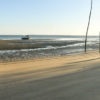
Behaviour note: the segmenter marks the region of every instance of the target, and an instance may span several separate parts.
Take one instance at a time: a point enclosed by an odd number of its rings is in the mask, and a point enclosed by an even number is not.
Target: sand
[[[47,58],[34,59],[32,60],[11,62],[7,63],[0,63],[0,100],[74,100],[100,100],[100,66],[100,54],[96,51],[90,51],[92,52],[64,56],[60,56]]]
[[[31,60],[24,61],[20,61],[5,63],[0,63],[0,75],[5,75],[19,73],[26,73],[33,72],[33,73],[37,71],[46,70],[48,70],[56,68],[60,68],[64,67],[69,64],[81,62],[84,62],[90,60],[98,59],[100,58],[100,54],[96,51],[91,51],[86,53],[76,54],[72,55],[60,56],[45,58],[40,58],[39,60],[39,58]],[[82,65],[78,66],[75,69],[74,65],[73,68],[68,67],[67,73],[68,73],[80,70],[81,69],[85,69],[82,67],[80,66]],[[89,67],[91,67],[90,65]],[[91,62],[92,64],[92,61]]]

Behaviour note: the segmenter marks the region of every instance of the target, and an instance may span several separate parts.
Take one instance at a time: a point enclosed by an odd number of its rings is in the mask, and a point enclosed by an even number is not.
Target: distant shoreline
[[[61,39],[62,38],[66,40],[69,39],[67,40],[72,39],[85,39],[85,35],[29,35],[31,39]],[[21,40],[21,38],[25,35],[0,35],[0,40]],[[98,38],[98,36],[96,35],[89,35],[88,38]]]

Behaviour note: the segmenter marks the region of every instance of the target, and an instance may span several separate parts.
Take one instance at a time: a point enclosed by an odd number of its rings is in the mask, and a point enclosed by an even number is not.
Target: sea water
[[[49,41],[51,43],[47,45],[44,47],[40,48],[28,49],[12,50],[0,50],[0,57],[1,57],[0,59],[5,58],[3,59],[7,59],[12,58],[10,59],[20,58],[25,59],[23,58],[27,59],[25,58],[31,58],[43,56],[52,56],[61,55],[72,54],[77,53],[84,52],[84,46],[85,42],[84,44],[85,37],[83,36],[73,36],[75,35],[71,36],[69,35],[63,36],[65,35],[30,35],[30,39],[35,40],[41,40],[45,42],[44,40],[48,41],[47,42]],[[99,45],[99,40],[98,42],[99,38],[96,36],[88,36],[87,49],[88,50],[94,50],[98,49]],[[20,39],[24,36],[22,35],[0,35],[0,39],[3,40],[22,40]],[[64,45],[52,45],[52,42],[59,43],[66,42],[66,44]]]
[[[79,36],[71,35],[29,35],[30,37],[30,39],[49,39],[62,40],[84,40],[85,38],[85,36],[77,35]],[[0,40],[20,40],[23,36],[24,35],[0,35]],[[88,39],[91,40],[98,40],[98,36],[88,36]]]

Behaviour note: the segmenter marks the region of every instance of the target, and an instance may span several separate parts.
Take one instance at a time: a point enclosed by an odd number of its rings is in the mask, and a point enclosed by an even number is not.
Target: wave
[[[3,53],[1,54],[6,53],[10,53],[8,54],[12,53],[11,54],[18,52],[24,52],[35,51],[39,51],[52,50],[66,49],[73,49],[71,50],[75,49],[78,50],[79,49],[83,49],[84,45],[84,43],[74,43],[76,44],[71,44],[67,45],[69,44],[62,46],[55,46],[49,45],[45,47],[38,48],[32,49],[27,49],[13,50],[0,50],[0,54]],[[90,41],[89,43],[88,41],[88,46],[92,46],[98,42]]]

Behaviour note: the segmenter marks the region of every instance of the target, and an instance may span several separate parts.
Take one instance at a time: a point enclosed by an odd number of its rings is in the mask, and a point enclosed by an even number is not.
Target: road
[[[65,66],[61,68],[53,69],[46,71],[48,70],[43,71],[45,70],[35,72],[35,74],[31,74],[34,73],[30,71],[31,75],[29,73],[17,73],[9,75],[0,75],[0,100],[100,100],[100,59],[94,59],[96,60],[85,61],[76,63],[68,64]],[[72,69],[77,67],[80,66],[82,68],[72,73],[67,73],[68,67],[69,67]],[[24,74],[24,77],[22,77],[23,75]],[[91,67],[88,67],[89,66]]]

